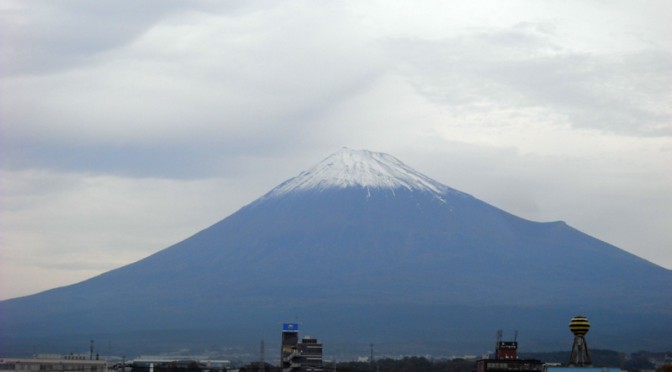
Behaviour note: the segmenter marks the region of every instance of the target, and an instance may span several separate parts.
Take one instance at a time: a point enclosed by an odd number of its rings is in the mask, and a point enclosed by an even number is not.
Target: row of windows
[[[9,371],[48,371],[79,372],[101,372],[105,369],[101,366],[78,365],[58,364],[26,364],[22,363],[18,364],[13,364],[8,363],[4,364],[0,364],[0,370]]]
[[[505,362],[501,363],[496,362],[492,363],[487,363],[487,370],[500,370],[498,369],[506,370],[512,370],[533,371],[537,371],[541,370],[541,366],[537,364],[521,363],[507,363]]]

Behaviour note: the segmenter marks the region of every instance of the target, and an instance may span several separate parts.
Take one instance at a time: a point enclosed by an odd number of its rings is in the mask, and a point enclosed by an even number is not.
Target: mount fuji
[[[490,349],[497,329],[519,330],[525,350],[570,349],[572,337],[566,323],[577,314],[587,315],[593,326],[587,337],[593,348],[672,350],[672,272],[579,231],[562,222],[533,222],[513,215],[423,175],[390,155],[362,150],[342,149],[217,223],[176,244],[139,261],[73,285],[0,302],[0,347],[5,353],[28,354],[36,347],[47,352],[69,352],[93,339],[114,346],[103,353],[147,353],[176,350],[211,350],[234,346],[257,350],[258,340],[279,338],[279,324],[295,320],[324,343],[327,354],[365,355],[371,342],[380,353],[449,355],[459,353],[481,353]]]

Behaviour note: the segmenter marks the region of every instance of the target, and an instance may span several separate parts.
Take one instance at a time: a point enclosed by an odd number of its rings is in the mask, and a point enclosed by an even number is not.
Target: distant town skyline
[[[145,257],[208,227],[344,146],[388,153],[427,176],[519,216],[536,221],[562,220],[575,228],[668,269],[672,269],[672,90],[672,26],[667,19],[672,7],[668,1],[571,1],[555,2],[509,1],[404,2],[398,1],[291,2],[127,1],[9,1],[0,4],[0,206],[0,300],[20,296],[78,282]]]

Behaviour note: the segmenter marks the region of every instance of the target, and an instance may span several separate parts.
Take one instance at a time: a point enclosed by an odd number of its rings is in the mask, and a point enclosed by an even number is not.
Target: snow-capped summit
[[[450,188],[416,171],[391,155],[365,150],[355,150],[343,147],[341,150],[331,155],[310,169],[283,183],[270,192],[268,196],[275,196],[298,190],[324,190],[332,188],[361,187],[369,189],[379,188],[390,189],[405,189],[411,191],[425,191],[440,195]]]

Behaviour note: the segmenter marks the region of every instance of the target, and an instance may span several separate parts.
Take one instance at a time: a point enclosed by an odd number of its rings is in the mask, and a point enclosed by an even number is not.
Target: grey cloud
[[[159,39],[150,36],[107,53],[105,62],[75,71],[36,78],[18,76],[1,83],[2,93],[8,97],[1,105],[4,127],[3,144],[3,166],[13,170],[32,167],[90,172],[109,172],[126,175],[188,178],[205,176],[220,166],[219,159],[229,156],[283,152],[320,135],[319,120],[336,107],[373,85],[381,74],[374,54],[359,42],[348,42],[347,32],[341,32],[338,17],[320,22],[320,16],[330,12],[330,8],[298,14],[292,9],[255,13],[254,8],[233,20],[203,14],[184,18],[180,22],[166,21],[153,26],[162,30]],[[194,35],[181,33],[185,26]],[[315,31],[305,36],[307,28]]]
[[[206,132],[198,141],[161,144],[104,143],[100,144],[72,143],[65,143],[57,141],[32,142],[28,140],[3,143],[2,169],[17,171],[24,169],[41,169],[59,172],[78,172],[86,174],[108,174],[136,178],[150,177],[182,179],[201,179],[216,176],[231,178],[246,176],[248,172],[255,172],[244,165],[250,162],[250,158],[268,157],[272,158],[274,154],[297,150],[293,147],[303,146],[305,141],[310,141],[312,130],[306,128],[304,133],[300,133],[300,127],[284,126],[276,122],[279,128],[262,134],[230,137],[218,134],[209,139]]]
[[[0,13],[0,28],[2,44],[2,75],[8,76],[15,75],[52,73],[98,62],[95,57],[105,52],[130,43],[163,19],[178,12],[233,11],[242,6],[242,2],[234,1],[218,4],[208,1],[196,1],[186,2],[170,0],[154,0],[138,2],[114,1],[95,1],[75,0],[57,1],[40,0],[28,2],[8,2]]]
[[[479,32],[441,40],[418,40],[400,39],[387,43],[388,51],[401,61],[401,72],[412,81],[420,93],[437,103],[450,106],[458,110],[483,110],[483,103],[495,106],[515,107],[521,110],[541,108],[567,117],[569,124],[579,128],[593,128],[609,132],[640,136],[672,136],[672,112],[669,107],[670,92],[666,90],[672,83],[672,55],[662,51],[647,50],[621,55],[605,55],[573,52],[569,49],[552,41],[552,31],[537,32],[537,28],[518,27],[510,30]]]
[[[670,56],[651,52],[622,58],[615,56],[570,55],[559,57],[549,57],[491,67],[487,76],[510,90],[512,96],[518,95],[516,104],[522,107],[529,106],[548,107],[568,116],[571,124],[577,127],[593,128],[611,132],[633,135],[654,136],[672,136],[672,112],[667,108],[658,105],[667,100],[666,94],[660,89],[671,82],[669,68],[660,68],[662,64],[672,67]]]
[[[88,272],[93,271],[101,272],[109,269],[114,266],[109,261],[89,260],[85,260],[68,257],[55,258],[53,257],[41,257],[37,255],[29,258],[13,258],[13,263],[30,267],[37,267],[49,270],[65,270],[73,272],[82,271]]]

